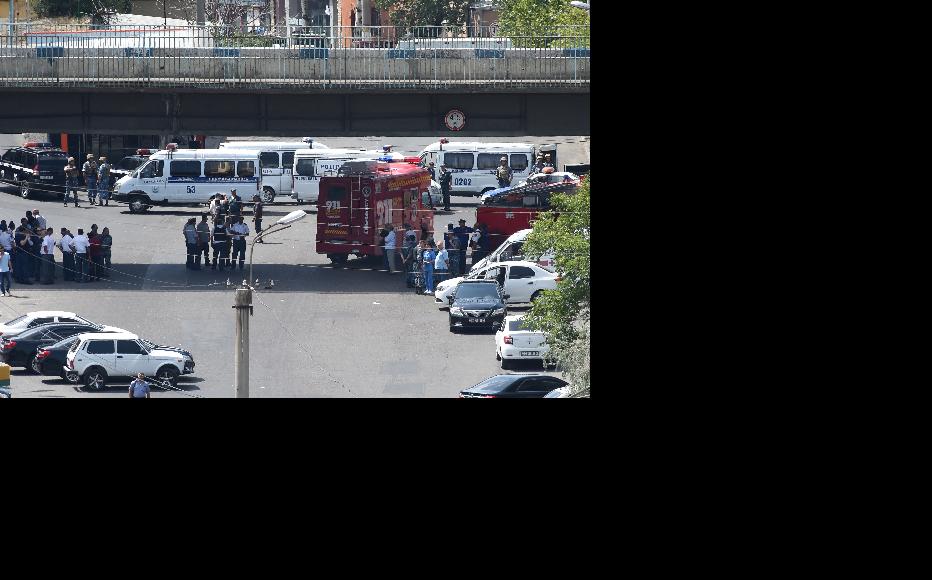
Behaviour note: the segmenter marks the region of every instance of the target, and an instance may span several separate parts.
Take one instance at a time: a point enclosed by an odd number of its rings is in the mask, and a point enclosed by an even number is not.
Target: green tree
[[[112,9],[122,13],[130,13],[132,8],[132,0],[33,0],[32,7],[36,14],[41,17],[61,17],[65,16],[78,17],[94,14],[100,9]]]
[[[402,27],[412,32],[417,36],[426,36],[434,34],[435,30],[417,30],[416,27],[441,26],[445,21],[448,26],[455,28],[462,28],[466,21],[470,0],[376,0],[376,8],[388,11],[392,25]]]
[[[565,376],[576,390],[589,390],[590,337],[590,178],[586,182],[573,193],[555,194],[552,199],[552,211],[538,218],[524,246],[527,256],[539,256],[552,252],[555,257],[555,267],[561,278],[556,290],[545,292],[534,304],[527,317],[528,325],[547,334],[552,356],[561,364]]]
[[[547,48],[589,48],[589,12],[571,6],[568,0],[498,0],[500,10],[499,23],[501,35],[512,39],[513,44],[518,47]]]

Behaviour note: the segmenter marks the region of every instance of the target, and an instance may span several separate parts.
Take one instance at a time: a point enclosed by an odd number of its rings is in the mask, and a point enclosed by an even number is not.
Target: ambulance
[[[437,179],[439,180],[441,166],[445,164],[452,174],[451,195],[461,195],[478,196],[489,191],[499,188],[495,170],[500,166],[501,157],[505,157],[512,171],[512,184],[516,184],[530,177],[537,150],[532,143],[503,143],[453,142],[443,139],[426,147],[420,155],[422,165],[427,166],[430,161],[434,163]],[[554,146],[547,150],[552,153],[552,159],[556,154]]]
[[[392,227],[399,233],[406,222],[416,230],[425,229],[433,235],[433,211],[425,205],[423,193],[429,191],[430,172],[412,162],[387,162],[375,160],[357,160],[344,163],[336,175],[321,177],[318,204],[316,252],[327,256],[334,263],[344,263],[350,254],[359,256],[384,254],[379,233],[383,227]]]
[[[247,149],[260,151],[262,174],[260,186],[262,201],[268,204],[274,203],[276,195],[290,195],[292,184],[292,174],[295,156],[297,151],[325,151],[329,149],[326,145],[307,137],[300,141],[232,141],[219,144],[220,149]]]

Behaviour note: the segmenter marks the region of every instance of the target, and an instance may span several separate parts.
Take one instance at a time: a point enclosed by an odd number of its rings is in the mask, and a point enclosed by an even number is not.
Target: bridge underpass
[[[274,91],[198,91],[119,89],[32,88],[26,89],[0,87],[0,133],[69,133],[250,135],[259,136],[327,135],[352,137],[373,135],[441,137],[551,135],[590,135],[588,87],[564,92],[551,88],[544,92],[456,92],[390,91],[374,92],[329,90],[325,93]],[[462,112],[466,123],[460,131],[449,130],[443,121],[447,113],[454,109]]]

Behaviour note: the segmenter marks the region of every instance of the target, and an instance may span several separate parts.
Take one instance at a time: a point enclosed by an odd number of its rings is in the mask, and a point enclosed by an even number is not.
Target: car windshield
[[[496,375],[485,380],[470,388],[471,391],[490,392],[499,392],[509,387],[521,375]]]
[[[456,298],[458,301],[463,299],[498,298],[497,285],[482,283],[484,284],[460,284],[456,291]]]
[[[3,323],[7,326],[13,326],[27,319],[27,316],[23,315],[16,318],[5,323]]]
[[[526,331],[531,332],[532,330],[525,325],[525,319],[521,317],[521,319],[509,321],[508,328],[509,331]]]

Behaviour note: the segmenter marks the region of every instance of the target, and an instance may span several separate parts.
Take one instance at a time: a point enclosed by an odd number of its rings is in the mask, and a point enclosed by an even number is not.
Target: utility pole
[[[290,23],[291,15],[290,17],[291,11],[290,7],[292,2],[289,0],[285,0],[285,13],[286,35],[286,47],[289,48],[291,47],[291,30]]]
[[[15,9],[15,0],[9,0],[9,35],[10,39],[9,41],[11,46],[15,45],[14,44],[14,31]]]
[[[205,0],[197,0],[196,5],[196,21],[199,26],[204,26],[206,17],[205,16],[206,11],[205,8]]]
[[[235,289],[235,302],[233,307],[236,311],[236,337],[237,343],[235,353],[235,398],[249,398],[249,318],[253,313],[252,298],[252,289],[248,287]]]

